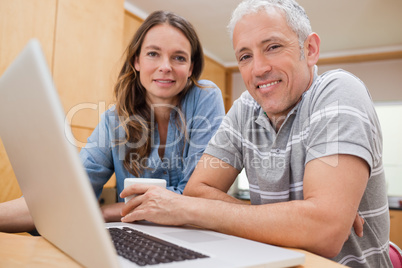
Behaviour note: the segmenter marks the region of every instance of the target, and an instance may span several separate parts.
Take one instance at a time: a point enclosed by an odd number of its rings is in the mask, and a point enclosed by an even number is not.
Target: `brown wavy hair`
[[[193,66],[192,74],[189,78],[185,87],[178,95],[178,103],[180,103],[187,93],[194,85],[199,86],[197,82],[202,72],[204,65],[204,57],[202,47],[199,39],[193,26],[184,18],[172,12],[164,11],[155,11],[149,15],[136,32],[125,52],[125,61],[119,74],[117,82],[114,88],[114,93],[116,101],[116,111],[119,117],[120,125],[124,128],[126,136],[124,141],[119,141],[126,144],[127,149],[123,164],[128,171],[137,177],[139,176],[143,169],[140,165],[139,161],[150,154],[151,150],[151,137],[153,130],[151,127],[151,108],[146,101],[146,91],[140,81],[139,73],[135,70],[134,65],[135,59],[139,57],[143,41],[147,33],[152,27],[163,24],[167,24],[180,30],[186,37],[189,41],[191,46],[191,62]],[[137,161],[130,158],[134,154]]]

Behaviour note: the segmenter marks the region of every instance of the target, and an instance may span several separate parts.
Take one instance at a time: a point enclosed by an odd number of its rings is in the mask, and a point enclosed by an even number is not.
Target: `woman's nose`
[[[173,69],[172,68],[169,58],[162,58],[161,63],[159,69],[162,72],[169,72]]]

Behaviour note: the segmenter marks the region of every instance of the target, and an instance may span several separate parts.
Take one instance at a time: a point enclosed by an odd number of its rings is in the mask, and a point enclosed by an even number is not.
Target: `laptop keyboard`
[[[208,258],[208,256],[176,245],[133,229],[126,227],[121,228],[108,228],[117,252],[117,254],[135,263],[140,266],[153,265],[162,263],[166,263],[203,258]]]

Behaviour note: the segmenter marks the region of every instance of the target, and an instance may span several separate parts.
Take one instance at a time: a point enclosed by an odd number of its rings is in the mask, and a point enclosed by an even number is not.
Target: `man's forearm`
[[[205,184],[199,183],[196,187],[192,187],[190,188],[186,187],[183,193],[183,195],[191,196],[195,197],[199,197],[208,199],[219,200],[226,202],[240,204],[245,204],[245,202],[238,199],[220,190]]]
[[[311,207],[310,202],[304,200],[266,205],[248,205],[234,204],[217,200],[196,199],[191,205],[187,204],[182,212],[190,219],[188,223],[204,228],[261,242],[280,246],[300,248],[325,257],[334,257],[339,251],[345,239],[338,232],[334,232],[333,224],[329,221],[325,219],[325,215]]]

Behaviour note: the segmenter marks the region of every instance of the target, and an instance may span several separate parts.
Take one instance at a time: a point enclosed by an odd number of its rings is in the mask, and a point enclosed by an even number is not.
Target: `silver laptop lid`
[[[71,137],[71,129],[65,122],[65,115],[40,45],[38,41],[33,38],[0,78],[0,106],[2,111],[0,115],[0,135],[37,229],[40,234],[63,251],[85,266],[92,267],[112,267],[117,266],[117,256],[111,241],[103,224],[103,220],[92,188],[86,173],[79,159],[77,149],[67,137]]]

